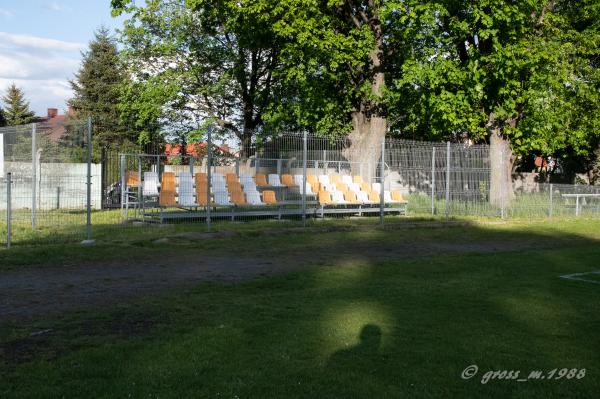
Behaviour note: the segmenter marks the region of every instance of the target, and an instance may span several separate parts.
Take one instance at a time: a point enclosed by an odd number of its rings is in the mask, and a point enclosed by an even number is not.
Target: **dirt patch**
[[[364,241],[338,242],[332,243],[315,240],[301,248],[267,248],[259,255],[249,256],[233,247],[228,256],[210,256],[193,247],[187,247],[183,250],[166,246],[164,256],[152,259],[141,252],[138,260],[114,260],[106,262],[44,268],[22,269],[0,273],[0,326],[26,320],[33,320],[98,306],[116,304],[174,288],[190,287],[204,281],[237,281],[263,275],[288,272],[313,265],[334,265],[358,259],[369,262],[388,261],[441,254],[505,251],[530,248],[531,243],[513,240],[476,241],[454,240],[450,243],[432,239],[392,242]],[[194,235],[187,234],[171,238],[177,240],[188,240],[205,239],[204,234]],[[228,238],[231,233],[215,234],[213,238]]]

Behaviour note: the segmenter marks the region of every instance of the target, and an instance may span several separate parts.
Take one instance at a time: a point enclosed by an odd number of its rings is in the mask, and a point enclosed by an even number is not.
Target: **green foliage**
[[[132,116],[138,128],[142,129],[142,139],[148,140],[152,134],[144,129],[149,125],[165,124],[169,127],[166,133],[174,141],[187,142],[187,132],[199,130],[209,119],[215,121],[220,128],[234,134],[243,142],[249,143],[255,129],[261,125],[264,110],[270,103],[274,83],[273,71],[276,67],[278,54],[277,44],[272,38],[269,25],[249,15],[244,4],[232,0],[219,2],[172,0],[168,1],[146,1],[145,6],[136,6],[126,1],[116,1],[112,3],[115,13],[125,12],[130,13],[121,37],[124,46],[123,59],[130,73],[135,77],[122,88],[120,106],[121,113]]]
[[[6,121],[2,107],[0,107],[0,127],[2,127],[6,125]]]
[[[3,112],[0,113],[0,124],[4,118],[4,123],[9,126],[16,126],[31,123],[35,120],[35,115],[29,108],[29,102],[25,100],[24,92],[16,86],[13,82],[8,88],[5,95],[3,96],[2,100],[5,106]]]
[[[278,101],[271,106],[268,119],[271,123],[303,127],[325,135],[348,133],[351,127],[350,121],[352,112],[363,112],[370,116],[385,115],[387,94],[384,83],[381,87],[375,87],[376,76],[384,72],[387,59],[385,47],[392,48],[391,43],[387,43],[385,31],[386,17],[389,13],[386,2],[376,1],[356,7],[351,1],[307,1],[289,0],[277,1],[265,0],[254,3],[253,12],[259,14],[268,8],[273,24],[273,30],[284,44],[281,55],[282,69],[280,73],[286,83]],[[375,66],[381,62],[383,67]]]
[[[111,147],[116,148],[128,141],[133,141],[137,139],[136,134],[128,130],[125,124],[121,119],[117,106],[120,94],[120,88],[127,79],[118,58],[118,52],[115,41],[111,38],[107,29],[101,28],[96,32],[94,40],[89,44],[89,50],[84,53],[80,69],[76,75],[74,80],[70,82],[75,96],[69,102],[75,110],[79,119],[84,120],[91,116],[94,126],[93,139],[95,144],[100,147]]]
[[[535,0],[519,2],[499,0],[486,0],[473,7],[471,2],[442,1],[405,2],[407,12],[395,16],[399,28],[393,34],[411,50],[398,54],[393,79],[393,126],[405,135],[435,139],[459,139],[468,138],[478,141],[486,141],[490,123],[499,126],[517,154],[526,154],[534,150],[546,155],[571,147],[575,153],[585,153],[600,127],[600,97],[598,89],[599,75],[596,59],[599,55],[600,33],[592,10],[599,8],[595,0],[580,2]]]

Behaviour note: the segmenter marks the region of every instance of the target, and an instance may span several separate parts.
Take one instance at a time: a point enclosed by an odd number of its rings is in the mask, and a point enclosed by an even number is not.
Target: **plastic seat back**
[[[247,193],[247,202],[251,205],[256,205],[254,206],[260,205],[264,205],[260,197],[260,193],[258,191],[255,191]]]
[[[229,202],[228,193],[225,191],[218,191],[214,193],[214,196],[216,205],[223,206],[228,206],[232,205],[230,201]]]
[[[288,187],[293,187],[298,185],[296,183],[295,185],[294,179],[291,174],[284,174],[281,176],[281,180],[282,184]]]
[[[347,185],[349,185],[353,183],[352,177],[349,175],[342,175],[342,182],[346,184]]]
[[[206,183],[208,182],[207,175],[206,173],[197,173],[194,175],[195,185],[197,186],[202,183]]]
[[[331,183],[328,175],[319,175],[318,178],[318,182],[323,185]]]
[[[203,206],[207,206],[209,205],[207,189],[207,185],[203,185],[197,185],[196,188],[196,203],[199,205]]]
[[[283,185],[280,179],[279,175],[275,174],[269,174],[268,177],[268,183],[270,186],[279,187],[283,186]]]
[[[394,201],[393,200],[391,194],[389,191],[385,191],[384,194],[384,202],[389,203],[396,202]]]
[[[277,204],[277,200],[275,191],[270,190],[267,190],[263,191],[263,202],[269,205],[275,205]]]
[[[335,184],[343,182],[340,175],[330,175],[329,178],[330,183]]]
[[[241,183],[240,183],[236,181],[234,182],[228,182],[227,188],[230,193],[236,191],[242,191],[242,188]]]
[[[195,205],[194,196],[194,186],[191,173],[180,173],[178,176],[179,182],[178,197],[178,201],[179,205],[186,206],[191,206]]]
[[[346,191],[344,194],[344,199],[349,203],[355,204],[359,203],[356,193],[352,191]]]
[[[372,191],[369,194],[368,199],[369,197],[369,201],[376,203],[380,203],[380,195],[378,192]]]
[[[334,191],[332,194],[332,202],[339,204],[343,204],[347,203],[344,197],[344,196],[343,192],[339,191]]]
[[[234,173],[227,173],[226,176],[226,180],[227,184],[229,184],[233,182],[238,182],[238,179],[236,174]]]
[[[356,192],[354,193],[361,191],[360,185],[356,183],[352,183],[348,184],[349,191]]]
[[[331,193],[330,193],[326,191],[320,191],[318,195],[319,204],[322,205],[330,205],[332,204]]]
[[[368,193],[372,191],[371,188],[371,187],[368,183],[364,182],[360,184],[361,191],[367,192]]]
[[[354,175],[356,176],[353,176],[353,182],[358,184],[362,184],[364,181],[362,177],[363,176],[358,175]]]
[[[344,183],[340,181],[335,184],[337,189],[343,193],[344,193],[350,190],[349,189],[348,186]]]
[[[158,196],[158,176],[156,172],[144,172],[143,191],[143,196]]]
[[[379,193],[381,192],[381,183],[375,182],[373,183],[372,184],[372,191]]]
[[[126,176],[126,186],[129,187],[138,187],[140,183],[139,178],[138,172],[132,171],[127,171]]]
[[[258,174],[255,175],[255,181],[257,186],[262,187],[269,186],[268,182],[267,184],[266,176],[263,174],[258,173]]]
[[[370,202],[367,193],[363,191],[360,191],[356,193],[357,200],[361,203],[365,204]]]
[[[235,205],[240,206],[247,205],[246,199],[244,194],[245,193],[241,191],[231,192],[231,200]]]
[[[176,206],[176,180],[174,172],[164,172],[162,175],[162,183],[160,192],[159,197],[159,204],[162,206]]]
[[[401,192],[396,190],[391,192],[391,196],[394,201],[401,202],[403,203],[406,202],[401,193]]]

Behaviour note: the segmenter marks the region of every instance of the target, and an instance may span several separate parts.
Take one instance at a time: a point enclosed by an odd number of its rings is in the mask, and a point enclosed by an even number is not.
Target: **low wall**
[[[36,207],[41,210],[64,209],[85,209],[87,198],[87,163],[43,163],[39,165],[35,182],[32,177],[31,163],[25,162],[4,162],[4,171],[13,173],[12,198],[12,206],[13,210],[24,209],[31,209],[34,187],[36,192]],[[101,164],[92,164],[91,191],[92,209],[101,209],[102,196],[101,187]],[[6,209],[6,186],[5,182],[0,185],[0,209]]]

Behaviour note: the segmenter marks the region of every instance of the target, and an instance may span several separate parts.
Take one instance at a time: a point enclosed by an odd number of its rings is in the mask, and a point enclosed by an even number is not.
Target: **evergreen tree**
[[[6,125],[6,122],[3,109],[0,106],[0,127],[2,127]]]
[[[34,121],[34,113],[29,108],[29,102],[25,100],[24,92],[13,83],[8,88],[6,94],[2,99],[5,105],[4,114],[5,125],[12,126],[21,125],[31,123]],[[2,122],[2,116],[0,116],[0,127]]]
[[[118,50],[115,42],[106,28],[102,27],[95,33],[95,38],[89,45],[89,49],[82,54],[83,58],[81,66],[74,79],[70,82],[75,96],[68,102],[74,109],[78,117],[84,119],[91,116],[94,126],[94,143],[103,148],[115,148],[129,141],[135,140],[135,136],[129,133],[120,119],[117,107],[120,92],[119,88],[126,76],[120,67]]]

